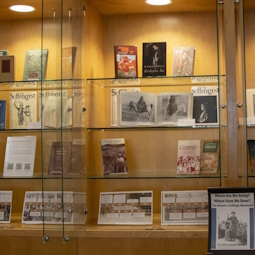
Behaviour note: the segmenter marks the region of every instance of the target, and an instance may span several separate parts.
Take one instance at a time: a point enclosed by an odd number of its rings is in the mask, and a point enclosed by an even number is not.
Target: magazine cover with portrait
[[[124,78],[136,77],[138,76],[137,71],[137,46],[119,45],[114,45],[115,65],[115,78],[119,79]]]
[[[191,89],[193,93],[193,117],[195,120],[196,125],[217,125],[219,124],[218,107],[218,87],[214,86],[206,86],[202,87],[192,87]]]
[[[143,43],[143,77],[152,76],[166,76],[166,42],[152,42],[148,43]]]
[[[115,174],[127,174],[128,172],[127,164],[126,151],[125,144],[125,140],[124,138],[121,138],[117,139],[101,139],[101,148],[103,167],[103,171],[104,175]]]

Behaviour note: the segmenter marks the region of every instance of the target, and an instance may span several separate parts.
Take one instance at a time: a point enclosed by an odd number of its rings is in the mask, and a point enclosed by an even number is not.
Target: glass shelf
[[[151,77],[125,78],[127,79],[104,78],[93,78],[87,79],[87,82],[93,84],[100,86],[104,88],[111,87],[135,87],[158,86],[160,87],[165,86],[197,86],[201,85],[202,86],[213,85],[218,86],[218,75],[201,75],[199,76],[187,76],[183,77],[173,76]],[[220,76],[220,83],[225,84],[225,76]]]
[[[47,173],[43,173],[43,177],[42,178],[42,173],[34,173],[32,177],[3,177],[3,173],[0,173],[0,179],[17,180],[43,180],[41,179],[54,180],[58,179],[60,180],[62,179],[62,175],[48,175]],[[78,174],[73,174],[69,173],[71,174],[65,174],[63,175],[63,179],[67,180],[74,179],[86,179],[87,177],[86,175]]]
[[[117,131],[124,130],[132,130],[130,131],[137,130],[142,130],[146,129],[157,130],[173,130],[177,129],[180,130],[199,129],[218,129],[219,127],[219,125],[202,126],[198,125],[200,126],[157,126],[159,127],[151,126],[144,126],[126,127],[99,127],[87,128],[88,132],[93,131],[110,131],[119,130]]]
[[[63,126],[61,130],[61,128],[56,129],[58,128],[45,128],[44,127],[43,132],[58,132],[62,131],[64,132],[68,132],[73,131],[71,132],[77,131],[81,131],[81,133],[83,129],[82,127],[68,128],[63,128]],[[33,133],[37,133],[42,131],[42,129],[3,129],[5,130],[0,130],[0,132],[11,133],[26,133],[30,132]]]
[[[206,175],[184,175],[170,174],[169,172],[157,173],[148,173],[144,172],[146,173],[134,173],[122,174],[102,175],[89,176],[88,179],[89,180],[106,180],[125,179],[191,179],[210,178],[220,178],[220,174]]]
[[[41,90],[41,89],[46,90],[61,89],[62,86],[62,89],[81,89],[83,88],[82,84],[84,80],[80,79],[62,79],[64,80],[58,79],[53,79],[51,80],[47,80],[39,81],[41,80],[29,81],[13,81],[1,82],[0,80],[0,91],[19,91],[24,90],[28,91]],[[41,85],[42,82],[42,87]]]

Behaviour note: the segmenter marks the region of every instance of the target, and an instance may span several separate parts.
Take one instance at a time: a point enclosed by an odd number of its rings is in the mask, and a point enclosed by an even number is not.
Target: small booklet
[[[195,51],[195,47],[176,47],[178,48],[174,48],[174,54],[173,63],[172,76],[193,76],[194,70]]]
[[[14,56],[0,55],[0,82],[14,82],[15,80],[14,60]]]
[[[107,224],[132,225],[147,225],[153,223],[153,191],[128,191],[126,192],[101,192],[100,195],[99,207],[98,220],[97,224]]]
[[[161,225],[208,225],[208,197],[207,190],[197,191],[161,191]]]
[[[48,53],[48,49],[42,49],[44,50],[38,49],[34,49],[36,50],[28,50],[26,51],[23,76],[23,81],[34,80],[38,80],[45,79],[46,73],[47,63]]]
[[[5,154],[3,177],[33,177],[35,157],[36,148],[36,144],[37,136],[14,136],[12,137],[7,137],[7,140]]]
[[[125,144],[125,140],[124,138],[120,138],[118,139],[101,139],[101,149],[103,165],[103,171],[104,175],[113,174],[127,174],[128,172],[127,162]]]
[[[177,168],[177,174],[199,174],[200,172],[200,140],[179,140],[178,143],[178,147]]]
[[[156,76],[166,76],[166,42],[152,42],[148,43],[143,43],[143,77]]]
[[[178,125],[178,120],[184,119],[185,120],[192,118],[193,93],[175,92],[161,93],[157,94],[145,92],[125,92],[120,94],[119,99],[119,114],[119,126],[157,126]]]
[[[12,202],[13,191],[0,191],[0,223],[10,223],[11,221]]]
[[[0,100],[0,130],[2,130],[6,129],[6,100]]]
[[[127,78],[131,78],[138,77],[137,66],[137,46],[133,45],[132,46],[128,45],[114,45],[115,68],[115,77],[116,79]]]

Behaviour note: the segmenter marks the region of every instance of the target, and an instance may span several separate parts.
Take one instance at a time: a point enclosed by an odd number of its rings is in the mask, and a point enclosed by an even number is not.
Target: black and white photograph
[[[155,125],[155,94],[151,93],[141,92],[126,92],[124,93],[120,93],[120,125],[134,126],[139,125]]]
[[[217,242],[217,247],[220,249],[227,249],[231,250],[236,249],[248,249],[250,246],[250,210],[248,207],[244,207],[228,208],[225,207],[221,208],[217,208]]]
[[[214,86],[201,86],[199,87],[192,87],[191,90],[193,93],[193,117],[195,120],[195,124],[198,125],[218,125],[219,123],[218,108],[219,110],[218,103],[218,87]]]
[[[195,52],[195,47],[176,47],[178,48],[174,48],[174,53],[173,64],[172,75],[175,76],[193,76],[194,72],[194,68]]]
[[[102,155],[103,171],[104,175],[115,174],[127,174],[128,172],[127,161],[125,144],[125,140],[124,138],[120,138],[118,139],[101,139],[101,151]]]
[[[3,223],[10,223],[11,221],[12,202],[12,196],[13,192],[11,191],[0,191],[0,224]]]
[[[157,117],[156,119],[157,125],[172,124],[178,124],[178,120],[181,119],[192,119],[192,93],[183,93],[179,92],[181,93],[162,93],[157,95]]]
[[[166,76],[166,42],[151,42],[147,43],[143,43],[143,77],[154,76]]]

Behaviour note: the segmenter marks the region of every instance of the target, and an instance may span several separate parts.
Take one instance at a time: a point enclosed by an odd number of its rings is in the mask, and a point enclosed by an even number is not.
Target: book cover
[[[175,76],[193,76],[194,70],[195,51],[195,47],[176,47],[178,48],[174,48],[174,53],[173,64],[172,75]]]
[[[196,87],[191,87],[191,91],[193,94],[193,117],[195,120],[195,124],[198,125],[218,125],[219,123],[219,118],[218,114],[219,110],[218,101],[218,87],[216,86],[194,86]]]
[[[50,157],[48,172],[49,175],[59,174],[66,173],[70,173],[71,159],[71,152],[72,142],[53,142],[52,145]]]
[[[11,56],[2,55],[2,57],[0,54],[0,82],[11,82],[15,81],[14,64],[14,56],[9,55]]]
[[[127,163],[126,152],[125,144],[125,140],[124,138],[121,138],[117,139],[101,139],[101,149],[103,165],[103,171],[104,175],[113,174],[123,174],[128,173]]]
[[[23,76],[23,81],[34,80],[38,80],[45,79],[46,73],[47,63],[48,53],[48,49],[42,49],[44,50],[37,49],[33,50],[28,50],[26,51]]]
[[[7,56],[8,54],[8,50],[0,50],[0,56]]]
[[[115,78],[119,79],[123,78],[138,77],[137,68],[137,46],[119,45],[114,45],[115,66]]]
[[[9,115],[10,119],[10,129],[26,129],[28,125],[29,122],[37,122],[37,92],[10,92],[10,100],[9,105],[10,103],[9,111],[10,111]]]
[[[6,100],[0,100],[0,130],[2,130],[6,129]]]
[[[152,42],[148,43],[143,43],[143,77],[154,76],[166,76],[166,42]]]
[[[200,173],[203,174],[216,174],[218,170],[219,158],[219,140],[201,140],[201,144],[200,151],[201,149],[200,156]]]
[[[85,105],[85,91],[82,89],[73,89],[73,127],[85,127],[85,110],[86,112]]]
[[[120,94],[119,98],[119,107],[120,109],[118,115],[120,120],[119,122],[120,126],[159,126],[178,125],[178,120],[185,119],[192,119],[192,105],[193,101],[192,97],[192,93],[177,92],[161,93],[157,94],[146,92],[125,92]]]
[[[249,152],[249,156],[250,164],[251,172],[254,173],[255,171],[255,140],[248,140]]]
[[[62,49],[62,79],[70,79],[74,78],[74,73],[75,63],[77,47],[68,47]]]
[[[178,147],[177,168],[177,174],[199,174],[200,172],[200,140],[179,140],[178,143]]]

